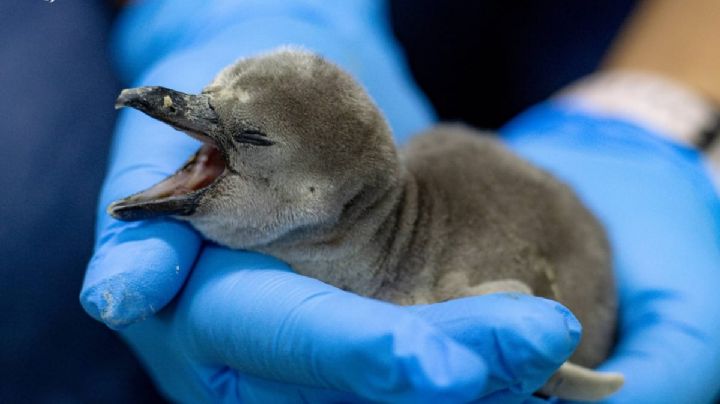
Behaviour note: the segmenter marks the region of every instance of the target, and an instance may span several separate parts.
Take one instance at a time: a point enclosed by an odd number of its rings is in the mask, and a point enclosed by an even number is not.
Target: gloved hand
[[[580,328],[572,315],[557,303],[525,296],[495,295],[411,308],[402,308],[349,294],[314,280],[291,273],[285,265],[269,257],[204,245],[196,233],[184,224],[171,220],[125,223],[113,220],[103,211],[111,201],[154,184],[175,170],[198,147],[196,141],[136,112],[123,112],[115,137],[110,170],[100,200],[96,246],[81,293],[81,303],[90,314],[114,328],[124,328],[122,334],[144,362],[163,391],[176,401],[345,401],[349,400],[418,401],[464,401],[481,398],[498,402],[525,401],[569,355],[577,343]],[[259,18],[236,17],[233,5],[201,2],[143,2],[121,23],[149,36],[144,42],[129,33],[124,54],[154,65],[136,85],[162,85],[190,92],[199,91],[220,68],[237,58],[287,42],[302,43],[341,64],[363,82],[387,116],[399,140],[431,123],[432,117],[427,106],[408,80],[387,33],[378,23],[377,2],[357,0],[339,3],[244,2],[242,11]],[[160,38],[148,34],[146,27],[162,28]],[[147,51],[145,44],[157,44],[155,51]],[[196,21],[208,24],[197,30]],[[132,74],[133,63],[124,69]],[[188,39],[186,31],[197,33]]]
[[[568,101],[552,101],[535,108],[516,119],[503,130],[505,140],[515,151],[551,171],[571,185],[598,216],[607,228],[615,256],[616,281],[619,289],[620,309],[619,340],[614,353],[601,369],[624,373],[626,384],[609,402],[696,403],[714,402],[720,388],[720,301],[717,290],[720,280],[720,202],[697,151],[674,143],[627,122],[591,116],[579,110]]]
[[[407,309],[347,293],[316,280],[294,274],[284,264],[270,257],[209,246],[202,253],[184,290],[177,301],[154,317],[127,328],[123,334],[138,355],[146,364],[155,380],[171,399],[183,402],[353,402],[364,401],[407,402],[465,402],[482,397],[489,402],[508,403],[525,401],[569,354],[577,342],[579,326],[570,313],[557,303],[527,296],[499,294]]]

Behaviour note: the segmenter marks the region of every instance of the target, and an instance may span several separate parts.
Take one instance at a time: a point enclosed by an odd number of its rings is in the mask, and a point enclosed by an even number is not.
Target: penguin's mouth
[[[116,108],[129,107],[136,109],[177,129],[204,143],[201,148],[180,168],[173,174],[150,188],[113,203],[107,209],[108,213],[115,218],[127,221],[142,220],[166,215],[185,216],[194,213],[205,193],[225,175],[227,165],[224,155],[212,133],[217,133],[219,129],[219,120],[207,94],[192,95],[161,87],[141,87],[123,90],[116,101]]]
[[[147,189],[123,199],[114,202],[106,209],[110,215],[117,219],[128,221],[143,220],[156,217],[171,215],[185,216],[193,214],[203,196],[226,172],[226,163],[222,152],[213,144],[205,143],[180,169],[162,181]]]

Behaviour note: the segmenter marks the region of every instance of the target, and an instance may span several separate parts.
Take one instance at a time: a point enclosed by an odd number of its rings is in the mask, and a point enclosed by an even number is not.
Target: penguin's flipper
[[[547,396],[555,396],[565,400],[590,401],[597,401],[603,399],[619,390],[624,383],[624,377],[621,373],[607,372],[602,372],[586,368],[566,361],[553,375],[540,390],[540,393]]]

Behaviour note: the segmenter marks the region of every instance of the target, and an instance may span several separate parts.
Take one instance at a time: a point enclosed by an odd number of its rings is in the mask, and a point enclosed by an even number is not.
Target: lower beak
[[[201,194],[188,194],[175,197],[152,200],[147,200],[133,196],[116,201],[107,207],[107,212],[116,219],[126,221],[134,221],[150,219],[165,216],[183,216],[192,215],[199,204]]]

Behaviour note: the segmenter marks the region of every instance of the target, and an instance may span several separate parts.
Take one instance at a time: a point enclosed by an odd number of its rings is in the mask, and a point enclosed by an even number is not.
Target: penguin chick
[[[115,107],[131,106],[204,142],[196,154],[176,173],[151,188],[109,205],[108,212],[120,220],[140,220],[169,215],[187,221],[207,238],[228,247],[258,251],[285,260],[295,271],[359,294],[405,305],[436,302],[453,298],[505,291],[521,291],[556,300],[569,307],[584,325],[584,337],[572,359],[577,364],[593,368],[606,358],[612,345],[616,318],[616,302],[608,244],[601,227],[570,189],[545,172],[518,158],[492,137],[463,126],[439,126],[414,138],[401,155],[396,151],[388,124],[367,94],[348,74],[319,56],[289,47],[260,57],[243,59],[227,67],[197,96],[159,87],[150,87],[122,90]],[[569,399],[597,400],[619,389],[622,375],[596,372],[566,363],[546,386],[543,393]]]

